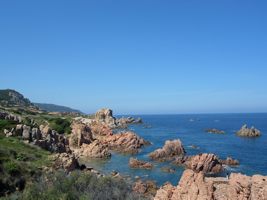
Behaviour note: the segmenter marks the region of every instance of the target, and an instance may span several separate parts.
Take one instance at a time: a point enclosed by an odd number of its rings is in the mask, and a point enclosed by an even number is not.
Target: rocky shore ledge
[[[267,200],[267,176],[255,175],[251,177],[237,173],[232,173],[229,178],[215,177],[205,177],[204,172],[195,172],[192,170],[187,169],[184,172],[177,186],[173,186],[169,183],[167,183],[158,190],[154,199],[155,200]]]

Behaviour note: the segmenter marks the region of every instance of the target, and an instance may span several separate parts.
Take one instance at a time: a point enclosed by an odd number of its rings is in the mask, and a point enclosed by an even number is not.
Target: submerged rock
[[[213,129],[215,128],[211,129],[206,129],[205,131],[208,133],[220,134],[224,134],[225,132],[223,130]]]
[[[153,168],[153,164],[152,164],[149,162],[142,161],[134,158],[130,158],[129,162],[129,166],[132,168],[148,169],[152,169]]]
[[[248,127],[247,125],[243,125],[239,131],[237,133],[238,136],[247,137],[257,137],[261,135],[261,132],[257,129],[252,126],[253,127],[249,128]]]
[[[239,161],[235,159],[234,159],[231,157],[227,157],[226,160],[220,160],[221,163],[225,165],[234,166],[239,165]]]
[[[149,157],[154,160],[163,161],[174,159],[175,157],[184,155],[185,153],[184,147],[179,139],[175,139],[177,140],[171,140],[173,141],[167,140],[165,143],[163,147],[163,148],[158,149],[153,152],[149,154]]]

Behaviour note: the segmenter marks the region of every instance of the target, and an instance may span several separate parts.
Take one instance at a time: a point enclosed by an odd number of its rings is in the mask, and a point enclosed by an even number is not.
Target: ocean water
[[[144,125],[133,125],[128,128],[152,143],[152,145],[144,147],[139,154],[132,156],[143,160],[149,160],[148,154],[154,150],[163,146],[165,141],[179,138],[182,142],[188,155],[192,155],[200,153],[214,153],[224,160],[228,155],[240,161],[240,166],[237,167],[227,168],[225,172],[219,175],[224,176],[226,172],[240,172],[249,175],[258,174],[267,175],[267,114],[197,114],[191,115],[155,115],[133,116],[143,118]],[[109,173],[114,170],[125,176],[135,178],[137,176],[143,179],[155,180],[159,186],[168,181],[176,186],[185,168],[171,165],[169,162],[155,162],[151,161],[155,166],[153,170],[131,169],[127,166],[131,155],[126,155],[113,153],[111,159],[104,161],[87,161],[87,165],[94,167],[104,173]],[[262,136],[255,138],[249,138],[239,137],[234,133],[240,129],[243,124],[250,126],[254,126],[262,132]],[[204,132],[208,128],[214,128],[224,130],[226,134],[213,134]],[[170,173],[162,172],[160,168],[164,166],[168,166],[175,169],[175,173]],[[198,146],[198,149],[192,149],[192,145]]]

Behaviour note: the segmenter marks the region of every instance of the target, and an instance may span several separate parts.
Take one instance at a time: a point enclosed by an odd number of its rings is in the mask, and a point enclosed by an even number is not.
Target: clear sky
[[[35,102],[43,102],[64,105],[79,109],[86,112],[93,112],[102,107],[110,107],[117,113],[161,114],[166,113],[267,112],[267,0],[261,0],[163,0],[94,0],[47,0],[41,1],[31,0],[0,0],[0,88],[11,88],[17,90]]]

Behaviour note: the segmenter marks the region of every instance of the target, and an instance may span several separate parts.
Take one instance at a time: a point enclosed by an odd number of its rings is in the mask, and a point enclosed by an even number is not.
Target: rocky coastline
[[[6,137],[16,137],[20,138],[26,143],[40,147],[53,153],[53,169],[62,169],[68,173],[74,170],[86,170],[99,176],[106,176],[97,170],[86,166],[78,162],[79,158],[92,159],[109,159],[114,151],[118,153],[134,155],[141,151],[147,145],[152,144],[131,131],[127,130],[128,125],[133,124],[141,124],[142,120],[139,118],[135,119],[131,117],[115,118],[111,109],[102,109],[96,112],[94,118],[76,117],[71,121],[71,130],[70,134],[62,134],[51,128],[48,123],[39,125],[32,119],[29,124],[25,124],[23,119],[15,114],[4,111],[0,111],[0,119],[10,120],[17,123],[13,128],[3,130]],[[187,155],[181,140],[177,138],[173,140],[167,140],[162,147],[148,154],[151,162],[130,158],[129,163],[129,168],[151,170],[154,166],[153,162],[170,162],[174,165],[186,168],[177,187],[167,183],[158,189],[155,183],[148,181],[144,182],[138,179],[133,186],[133,191],[152,199],[159,200],[178,199],[176,200],[191,199],[201,200],[204,199],[255,199],[264,200],[267,195],[267,177],[256,175],[250,177],[240,174],[232,173],[229,179],[220,177],[209,178],[205,175],[212,174],[216,175],[225,170],[225,166],[234,166],[239,165],[239,161],[230,157],[224,160],[211,153],[203,153],[195,155]],[[236,134],[240,136],[255,137],[260,136],[260,131],[253,127],[249,129],[245,124]],[[172,173],[176,171],[170,167],[166,166],[160,169],[167,173]],[[210,129],[206,132],[221,134],[225,132],[215,129]],[[111,176],[123,178],[118,172],[114,172]],[[125,129],[115,134],[113,129]]]

